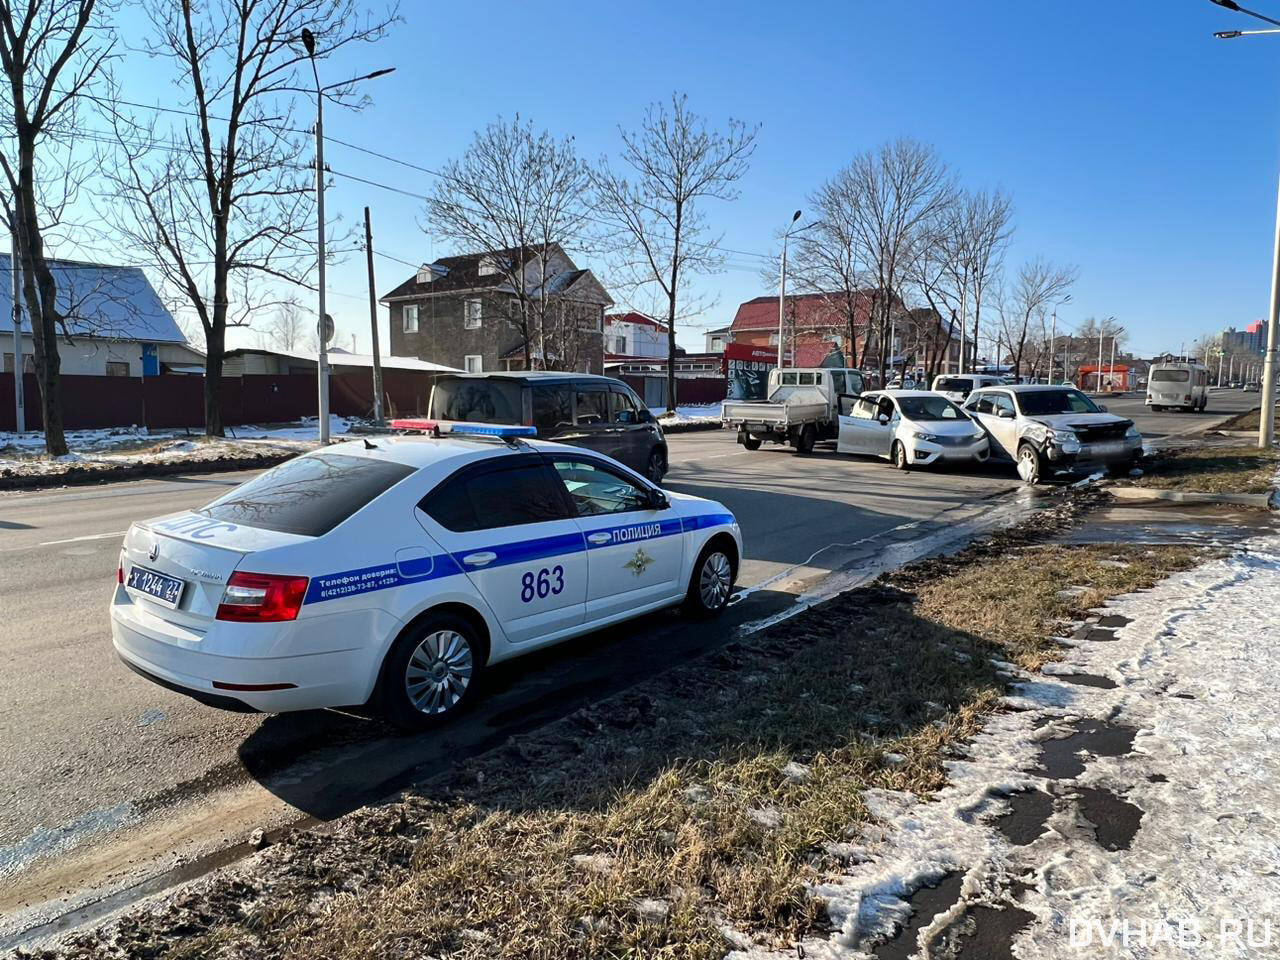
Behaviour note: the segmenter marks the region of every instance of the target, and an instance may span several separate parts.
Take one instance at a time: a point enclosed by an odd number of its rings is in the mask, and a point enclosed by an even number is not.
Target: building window
[[[464,329],[478,329],[481,327],[482,315],[482,302],[478,299],[468,299],[464,301]]]
[[[498,260],[493,257],[484,257],[479,261],[478,272],[478,276],[488,276],[500,273],[500,265]]]
[[[405,304],[402,309],[402,314],[403,324],[402,328],[404,333],[418,333],[418,305],[414,304]]]
[[[466,355],[464,358],[464,368],[467,373],[478,373],[482,372],[482,355]]]
[[[626,354],[627,350],[626,336],[618,336],[616,339],[614,352],[618,354]]]
[[[107,361],[105,365],[106,367],[106,376],[128,377],[130,374],[129,367],[129,363],[124,361]]]

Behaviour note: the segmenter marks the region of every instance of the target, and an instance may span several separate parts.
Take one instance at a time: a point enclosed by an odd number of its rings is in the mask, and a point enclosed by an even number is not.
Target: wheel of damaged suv
[[[666,459],[660,448],[654,448],[651,452],[648,459],[646,471],[646,476],[653,484],[659,484],[666,472]]]
[[[798,454],[807,455],[812,453],[816,442],[816,427],[812,424],[806,424],[801,430],[796,440],[795,449]]]
[[[746,450],[751,451],[757,450],[761,447],[762,443],[761,439],[750,434],[744,434],[742,440],[742,444]]]
[[[1038,451],[1029,443],[1024,443],[1018,448],[1017,467],[1018,473],[1021,479],[1030,484],[1037,484],[1041,481],[1042,465],[1041,457]]]
[[[427,617],[401,634],[387,655],[381,677],[379,695],[381,712],[387,720],[405,729],[422,729],[447,721],[466,707],[475,696],[477,680],[484,667],[485,651],[474,627],[462,618],[445,614]]]
[[[724,540],[714,540],[703,549],[695,563],[683,608],[686,613],[695,617],[706,618],[716,616],[726,608],[729,602],[735,577],[735,560],[731,549]]]
[[[910,465],[904,445],[899,441],[895,441],[893,446],[892,455],[892,463],[898,470],[907,471]]]

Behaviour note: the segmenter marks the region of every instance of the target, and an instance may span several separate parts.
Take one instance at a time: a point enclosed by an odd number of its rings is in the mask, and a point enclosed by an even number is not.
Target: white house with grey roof
[[[157,376],[163,373],[203,373],[204,354],[190,345],[140,268],[53,259],[48,262],[56,282],[58,310],[66,315],[66,331],[57,341],[63,375]],[[3,372],[13,372],[15,364],[14,337],[9,255],[0,255],[0,350]],[[32,372],[34,351],[30,318],[24,311],[22,345],[25,371]]]

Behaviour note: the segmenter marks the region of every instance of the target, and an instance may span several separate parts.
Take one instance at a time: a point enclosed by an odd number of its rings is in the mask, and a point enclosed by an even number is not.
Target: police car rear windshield
[[[315,537],[323,535],[394,485],[414,473],[414,468],[402,464],[324,452],[296,458],[269,470],[209,504],[199,512],[217,520],[275,531]]]

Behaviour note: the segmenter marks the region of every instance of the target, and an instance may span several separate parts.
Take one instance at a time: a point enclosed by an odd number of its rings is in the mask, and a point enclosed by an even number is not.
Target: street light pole
[[[1271,286],[1271,293],[1268,317],[1267,344],[1264,356],[1261,391],[1261,403],[1258,448],[1268,449],[1272,446],[1275,435],[1274,427],[1276,392],[1277,329],[1280,324],[1280,189],[1278,189]],[[1232,11],[1242,13],[1267,23],[1273,28],[1280,27],[1280,20],[1240,6],[1235,0],[1210,0],[1217,5]],[[1245,36],[1270,35],[1280,32],[1274,29],[1248,31],[1224,31],[1214,34],[1218,39],[1233,39]]]
[[[312,66],[316,92],[316,119],[315,132],[316,154],[317,246],[318,268],[318,312],[317,329],[319,342],[317,371],[319,438],[320,444],[327,444],[330,439],[329,406],[329,372],[327,342],[329,330],[329,321],[326,308],[325,192],[325,170],[323,154],[323,99],[326,91],[350,85],[361,80],[371,79],[391,73],[395,68],[382,69],[369,74],[321,87],[316,64],[316,40],[311,30],[304,27],[301,31],[301,39]]]
[[[786,280],[787,245],[792,229],[801,216],[802,210],[796,210],[790,223],[784,234],[780,268],[780,288],[778,322],[778,342],[777,365],[780,370],[784,364],[785,348],[784,319]]]

